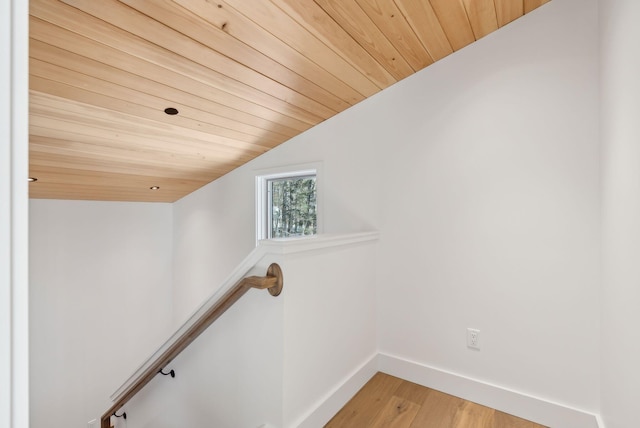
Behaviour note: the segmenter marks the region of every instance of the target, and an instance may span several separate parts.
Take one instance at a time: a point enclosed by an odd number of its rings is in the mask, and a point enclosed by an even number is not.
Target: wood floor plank
[[[543,426],[502,412],[485,406],[382,373],[377,373],[336,415],[325,427],[332,428],[381,428],[385,427],[404,428],[546,428]]]
[[[435,390],[430,390],[428,395],[410,428],[440,427],[445,428],[454,427],[453,422],[459,408],[464,404],[464,400]]]
[[[494,428],[536,428],[541,426],[533,422],[511,415],[505,413],[500,411],[495,411],[494,418]]]
[[[368,426],[371,428],[409,428],[421,406],[413,402],[394,395],[387,403],[379,414],[372,420]]]
[[[462,406],[459,406],[453,421],[453,427],[458,428],[493,428],[493,418],[495,410],[472,402],[465,401]]]
[[[394,395],[413,402],[422,406],[430,394],[430,389],[420,385],[407,381],[403,381],[400,385],[395,391]]]
[[[402,380],[382,373],[377,373],[366,385],[363,389],[353,397],[341,411],[337,413],[331,421],[325,427],[330,428],[353,427],[365,427],[370,421],[374,419],[381,410],[383,404],[391,398],[394,392],[402,382]]]

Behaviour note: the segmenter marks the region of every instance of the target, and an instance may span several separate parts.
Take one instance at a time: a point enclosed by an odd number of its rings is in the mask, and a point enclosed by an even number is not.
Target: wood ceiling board
[[[463,4],[460,0],[429,0],[448,39],[454,51],[456,51],[474,42],[475,40],[474,34]]]
[[[180,90],[188,94],[203,97],[217,103],[226,105],[230,108],[248,113],[270,121],[278,123],[301,132],[310,128],[312,124],[283,114],[262,105],[230,93],[207,82],[208,74],[204,67],[196,65],[192,68],[188,68],[185,64],[177,65],[183,72],[176,72],[172,70],[104,45],[99,45],[100,49],[96,49],[96,43],[89,39],[36,18],[32,17],[30,21],[30,26],[38,40],[96,61],[118,67],[126,71],[135,71],[135,75],[152,76],[155,81]],[[132,80],[130,84],[134,88],[138,80]],[[224,86],[221,79],[218,86]],[[154,49],[150,43],[149,48]],[[176,59],[176,64],[181,63]]]
[[[172,188],[177,189],[188,194],[211,182],[209,178],[201,180],[192,178],[184,179],[162,175],[160,180],[152,174],[141,174],[135,171],[129,173],[125,172],[121,173],[117,172],[82,168],[68,168],[58,165],[51,166],[44,163],[42,165],[36,164],[30,167],[29,175],[38,178],[39,189],[44,190],[46,185],[72,183],[81,186],[91,185],[93,188],[89,194],[84,196],[78,195],[78,199],[87,199],[100,200],[96,195],[100,185],[111,194],[117,186],[120,200],[130,200],[126,194],[130,192],[134,194],[146,194],[151,186],[163,186],[165,191]],[[174,198],[163,191],[161,200],[173,202],[181,197]],[[231,171],[227,170],[215,175],[220,176]],[[111,177],[106,181],[100,174]],[[158,170],[157,174],[163,174],[164,170]],[[131,181],[137,177],[141,177],[136,181]],[[68,171],[74,172],[69,176]],[[59,178],[65,176],[64,180]],[[57,194],[54,198],[59,198]]]
[[[256,71],[239,63],[215,50],[210,49],[185,35],[168,27],[148,16],[115,0],[88,1],[84,0],[61,0],[105,22],[113,23],[119,28],[129,34],[126,46],[116,45],[124,50],[145,40],[156,48],[152,57],[142,59],[162,65],[171,66],[174,70],[183,69],[186,62],[192,68],[200,69],[202,80],[210,84],[216,84],[218,88],[228,90],[241,97],[255,102],[279,112],[299,119],[311,124],[315,124],[334,115],[336,112],[319,103]],[[185,74],[192,75],[193,71],[189,70]]]
[[[51,155],[60,155],[56,159],[57,163],[68,165],[81,165],[83,169],[91,169],[87,165],[107,167],[111,169],[100,168],[101,171],[108,171],[129,172],[146,170],[146,174],[155,173],[174,178],[182,178],[213,179],[218,178],[217,172],[225,173],[246,162],[246,158],[238,156],[225,160],[225,156],[220,156],[214,152],[169,151],[165,144],[154,147],[126,144],[114,145],[112,140],[93,136],[78,134],[64,130],[55,130],[34,125],[30,128],[31,134],[32,154],[40,153]],[[67,160],[61,157],[66,156]]]
[[[115,28],[111,31],[107,29],[100,30],[100,19],[93,25],[82,25],[80,29],[69,30],[32,16],[30,23],[36,38],[41,41],[88,58],[145,76],[153,76],[154,80],[180,89],[188,93],[204,96],[214,101],[276,121],[299,130],[305,130],[324,119],[309,112],[214,71],[199,64],[186,60],[181,56]],[[78,20],[69,20],[68,26],[76,26],[75,22],[86,22],[78,17]],[[78,34],[83,31],[93,38]]]
[[[297,68],[295,72],[260,51],[228,34],[226,30],[230,23],[223,24],[221,29],[215,26],[173,2],[159,1],[121,0],[122,2],[182,34],[219,53],[296,92],[328,108],[334,114],[347,108],[353,104],[342,99],[333,92],[319,86],[316,81],[304,74],[302,68]]]
[[[476,40],[477,40],[498,29],[498,24],[494,0],[463,0],[466,12]]]
[[[36,197],[64,199],[135,201],[173,202],[181,197],[184,192],[191,192],[207,184],[211,180],[203,180],[172,178],[150,175],[145,175],[141,172],[121,173],[62,167],[58,166],[52,167],[37,164],[30,167],[30,176],[38,177],[38,181],[30,184],[30,193]],[[160,186],[159,191],[151,191],[150,186]]]
[[[525,14],[530,12],[539,7],[549,2],[551,0],[524,0],[524,12]]]
[[[191,146],[199,149],[203,148],[221,153],[253,152],[260,155],[266,149],[256,145],[209,134],[199,131],[190,130],[173,124],[140,118],[118,112],[43,94],[34,93],[31,98],[30,112],[34,117],[51,118],[65,122],[64,126],[85,125],[90,128],[98,128],[97,135],[109,135],[116,136],[116,139],[122,139],[129,135],[139,139],[178,144],[185,147]],[[54,129],[62,128],[61,124],[56,126],[54,119],[53,123]]]
[[[139,189],[132,189],[127,183],[131,176],[122,175],[120,179],[120,185],[116,186],[109,185],[103,180],[90,180],[88,184],[78,184],[70,185],[65,182],[51,182],[39,181],[29,184],[30,197],[41,199],[83,200],[104,201],[135,202],[158,202],[171,203],[177,201],[185,192],[196,191],[199,187],[187,186],[177,186],[169,184],[163,186],[157,191],[152,191],[146,185]],[[85,178],[78,174],[77,179]]]
[[[33,135],[30,153],[30,166],[36,168],[47,167],[52,169],[61,168],[109,173],[160,176],[171,179],[204,181],[208,182],[223,175],[233,169],[230,165],[205,163],[196,165],[189,161],[175,157],[166,161],[159,157],[151,159],[146,154],[133,151],[119,150],[101,142],[73,141]]]
[[[308,79],[352,105],[362,101],[365,97],[354,88],[346,83],[337,76],[332,74],[240,13],[228,5],[218,4],[213,4],[207,1],[195,0],[174,0],[175,2],[208,22],[256,50],[277,61],[289,69],[296,70]]]
[[[315,0],[338,24],[346,30],[351,37],[355,40],[392,75],[395,79],[400,80],[411,75],[414,71],[398,50],[389,41],[389,40],[362,9],[355,0]]]
[[[496,11],[497,19],[499,27],[501,27],[515,20],[520,17],[524,14],[524,0],[494,0]]]
[[[434,62],[431,56],[422,44],[404,15],[397,5],[393,1],[385,0],[356,0],[362,9],[382,32],[403,57],[415,71],[421,70]]]
[[[40,105],[49,105],[51,109],[60,109],[79,114],[83,114],[87,109],[78,108],[73,105],[94,106],[109,116],[127,118],[135,124],[147,124],[155,129],[165,129],[170,132],[180,132],[181,136],[203,139],[213,144],[218,144],[251,151],[259,155],[285,141],[287,137],[269,135],[267,130],[263,136],[250,135],[188,118],[189,109],[181,109],[182,113],[174,116],[168,115],[159,109],[131,103],[123,99],[111,97],[102,93],[98,93],[54,81],[47,80],[36,75],[32,75],[31,90],[31,102]],[[117,94],[117,86],[111,94]],[[139,100],[141,97],[128,99]],[[38,92],[44,89],[48,92]]]
[[[195,131],[200,134],[205,134],[212,143],[220,142],[224,144],[229,141],[242,142],[238,147],[247,147],[261,154],[285,141],[286,137],[263,130],[263,135],[252,135],[232,130],[205,122],[189,118],[189,114],[206,116],[206,112],[191,111],[187,108],[177,105],[181,113],[170,117],[157,107],[163,105],[158,103],[153,107],[132,103],[122,98],[114,98],[102,92],[89,91],[82,88],[39,77],[37,71],[30,76],[31,95],[33,100],[49,95],[64,99],[105,109],[123,113],[146,120],[153,120],[161,127],[166,123],[170,123],[189,132]],[[145,97],[139,94],[134,98],[127,98],[139,101]],[[118,95],[118,86],[109,94]],[[92,90],[101,89],[93,86]],[[36,65],[35,60],[30,63]]]
[[[91,124],[68,121],[55,116],[42,116],[32,112],[32,122],[30,126],[30,134],[36,136],[48,136],[61,140],[84,141],[91,143],[96,143],[126,152],[135,152],[147,155],[150,163],[155,164],[163,163],[169,165],[182,161],[195,167],[208,164],[217,165],[232,164],[236,166],[249,161],[252,157],[242,152],[222,149],[218,146],[214,147],[208,147],[201,141],[190,139],[181,140],[177,137],[164,136],[154,138],[132,133],[123,132],[119,130],[109,131],[102,129],[93,120]],[[127,159],[123,157],[122,161],[126,163]]]
[[[234,154],[211,150],[206,147],[196,147],[192,144],[182,146],[152,139],[144,139],[137,136],[120,133],[117,140],[97,131],[95,127],[58,121],[62,123],[59,129],[54,128],[56,119],[50,118],[45,118],[34,115],[33,122],[30,126],[30,134],[32,139],[39,136],[62,141],[75,141],[99,147],[103,153],[108,153],[112,155],[114,162],[120,162],[126,164],[136,160],[140,166],[185,169],[192,169],[194,174],[199,170],[221,170],[228,171],[248,161],[252,157],[241,153]],[[95,157],[101,159],[105,156],[97,152]],[[93,152],[86,147],[87,154]]]
[[[414,32],[433,60],[436,61],[454,52],[429,1],[419,0],[394,0]]]
[[[370,96],[378,92],[381,88],[364,73],[343,57],[322,39],[318,35],[313,28],[305,27],[279,8],[280,2],[273,2],[261,0],[225,0],[218,3],[230,6],[270,33],[332,74],[339,77],[346,83],[364,96]],[[361,55],[367,52],[351,39]],[[332,19],[323,12],[328,23]],[[376,63],[378,68],[381,66]]]
[[[270,0],[283,11],[310,32],[343,60],[375,84],[370,93],[360,92],[366,95],[372,95],[398,81],[361,46],[341,27],[314,1],[284,0]],[[326,68],[331,67],[332,63],[326,61],[319,64]]]
[[[120,200],[175,200],[226,173],[421,68],[545,3],[545,0],[314,0],[159,0],[151,2],[140,0],[32,0],[30,4],[30,168],[45,178],[32,187],[31,197]],[[148,191],[147,177],[166,179],[164,197]],[[167,107],[177,107],[181,114],[167,117],[162,110]]]
[[[71,169],[89,172],[116,173],[120,174],[154,176],[161,176],[169,180],[182,180],[210,182],[233,170],[234,166],[230,164],[224,164],[209,162],[190,163],[188,159],[176,158],[165,161],[157,156],[153,163],[148,160],[148,156],[140,161],[141,156],[133,152],[130,157],[123,157],[119,154],[112,155],[113,149],[106,155],[101,146],[83,143],[77,145],[83,149],[87,149],[87,153],[44,144],[36,143],[30,153],[31,159],[30,168],[38,170],[44,168],[57,169]],[[88,148],[96,149],[91,152]],[[100,155],[94,156],[95,152]]]
[[[173,125],[173,130],[180,135],[189,136],[200,136],[215,144],[231,144],[235,147],[249,149],[260,154],[286,141],[287,137],[265,131],[260,135],[250,135],[189,118],[190,111],[180,106],[181,114],[174,116],[168,116],[161,110],[155,108],[129,102],[123,99],[111,97],[102,93],[91,92],[77,87],[45,79],[33,74],[31,78],[32,100],[36,100],[45,96],[45,94],[76,102],[122,113],[147,121],[153,121],[158,127],[162,128],[168,123]],[[207,116],[203,111],[202,115]]]
[[[290,138],[297,135],[299,131],[226,106],[134,74],[53,46],[34,39],[30,39],[30,62],[40,61],[53,67],[60,67],[66,70],[71,74],[80,74],[135,91],[128,100],[133,100],[160,111],[169,106],[176,107],[180,110],[180,116],[184,116],[216,126],[255,136],[263,136],[277,140],[281,138]],[[75,79],[71,79],[67,76],[61,79],[58,75],[55,79],[62,83],[80,87]],[[40,76],[48,81],[53,77],[31,67],[30,74]],[[56,96],[52,89],[39,87],[39,91],[44,93],[49,92]]]
[[[197,188],[209,183],[203,180],[167,179],[166,177],[138,174],[127,174],[96,171],[89,171],[77,169],[54,168],[40,167],[35,170],[40,178],[37,183],[52,183],[55,177],[55,183],[61,184],[74,185],[80,181],[84,181],[83,185],[90,185],[96,182],[109,186],[118,187],[128,187],[121,184],[123,183],[147,192],[151,186],[157,186],[168,188],[175,186]],[[122,179],[126,177],[126,181]]]

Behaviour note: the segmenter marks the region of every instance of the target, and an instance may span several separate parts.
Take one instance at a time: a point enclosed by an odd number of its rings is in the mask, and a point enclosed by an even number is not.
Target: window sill
[[[267,240],[260,240],[258,246],[264,248],[267,253],[284,255],[343,246],[345,246],[379,240],[379,232],[378,231],[367,232],[347,234],[322,234],[304,237],[284,238],[278,238]]]

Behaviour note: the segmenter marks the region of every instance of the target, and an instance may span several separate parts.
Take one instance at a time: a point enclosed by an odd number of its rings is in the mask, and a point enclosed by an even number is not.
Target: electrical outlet
[[[480,330],[469,328],[467,330],[467,346],[470,348],[476,349],[480,350],[480,345],[479,338]]]

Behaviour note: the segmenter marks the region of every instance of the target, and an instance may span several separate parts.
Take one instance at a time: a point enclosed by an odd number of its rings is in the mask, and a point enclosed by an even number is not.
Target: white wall
[[[377,242],[368,242],[357,245],[338,248],[303,256],[285,258],[282,264],[286,289],[283,293],[284,307],[283,428],[298,428],[319,405],[336,389],[348,380],[358,368],[367,363],[377,353],[376,338],[376,276],[378,271],[372,263],[376,256]],[[319,422],[305,424],[310,427],[323,426],[329,419],[325,419]],[[337,407],[330,412],[329,418],[339,411]]]
[[[632,0],[601,0],[600,5],[602,109],[603,176],[604,274],[602,299],[603,303],[602,370],[602,414],[608,428],[625,428],[637,425],[637,404],[640,400],[640,371],[637,366],[640,356],[640,335],[637,330],[640,323],[640,312],[637,305],[640,300],[640,263],[638,259],[640,252],[640,115],[640,52],[637,47],[640,36],[637,20],[640,15],[640,3]]]
[[[173,311],[174,327],[179,326],[205,299],[209,297],[230,273],[247,255],[254,247],[254,240],[251,230],[254,221],[250,218],[243,227],[237,223],[238,217],[245,219],[247,209],[251,216],[253,197],[252,191],[237,192],[220,184],[228,181],[228,177],[221,177],[215,186],[210,185],[204,190],[197,191],[173,204],[174,208],[173,240],[174,244]]]
[[[387,157],[386,173],[380,184],[382,249],[380,266],[390,267],[380,275],[380,349],[386,353],[588,411],[598,410],[600,245],[599,186],[597,5],[596,1],[556,0],[378,97],[378,103],[395,108],[374,114],[370,120],[398,131]],[[481,351],[466,348],[466,328],[480,329]]]
[[[30,332],[31,404],[32,428],[81,427],[107,410],[111,404],[109,397],[133,371],[169,334],[171,307],[172,249],[172,206],[167,204],[32,200],[30,204],[30,239],[31,321]]]
[[[182,319],[213,286],[219,276],[254,245],[254,175],[261,169],[314,162],[323,164],[325,231],[329,233],[377,229],[381,231],[380,258],[377,263],[379,295],[379,348],[386,353],[592,412],[598,409],[600,241],[598,111],[598,54],[597,1],[556,0],[496,33],[320,125],[176,203],[175,226],[176,257],[174,267],[179,304],[175,319]],[[482,351],[476,353],[465,348],[465,333],[467,326],[481,329]]]

